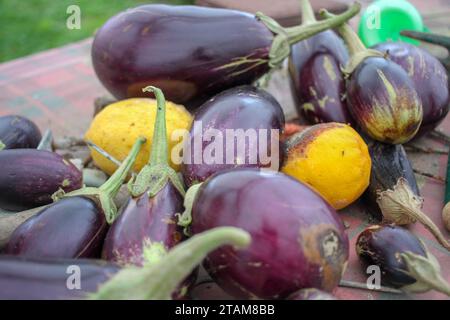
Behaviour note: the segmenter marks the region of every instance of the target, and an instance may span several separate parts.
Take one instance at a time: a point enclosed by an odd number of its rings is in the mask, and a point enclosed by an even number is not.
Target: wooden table
[[[108,94],[96,78],[90,60],[91,38],[84,41],[12,61],[0,65],[0,115],[15,113],[27,116],[35,120],[41,129],[51,128],[55,135],[80,136],[85,132],[92,118],[94,98]],[[367,278],[360,265],[354,250],[356,236],[370,223],[362,203],[356,203],[343,211],[342,217],[348,227],[348,233],[351,243],[349,264],[343,279],[364,282]],[[437,180],[418,175],[417,179],[422,193],[425,199],[424,210],[438,226],[448,239],[450,234],[444,229],[440,215],[443,206],[444,192],[444,184]],[[434,292],[411,296],[398,295],[339,287],[335,293],[339,298],[346,299],[445,299],[444,295]],[[409,153],[414,168],[442,177],[446,174],[447,155]],[[280,70],[273,76],[268,89],[280,101],[289,118],[296,117],[285,70]],[[426,243],[430,250],[440,261],[445,278],[450,280],[450,253],[443,249],[422,226],[414,225],[409,228]],[[195,288],[193,293],[195,298],[230,298],[213,283],[204,283]],[[425,5],[422,0],[415,0],[414,3],[425,12],[438,14],[450,6],[448,0],[428,0]],[[427,22],[428,27],[448,33],[449,20],[444,22],[440,17]],[[429,138],[423,138],[419,144],[447,150],[448,146]],[[450,134],[450,118],[448,117],[439,128]],[[199,282],[207,281],[207,275],[201,274]]]

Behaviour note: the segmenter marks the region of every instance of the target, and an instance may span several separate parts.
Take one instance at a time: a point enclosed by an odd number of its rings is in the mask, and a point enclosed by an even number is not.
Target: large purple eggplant
[[[439,125],[448,113],[450,106],[449,79],[446,70],[439,60],[423,49],[413,45],[403,42],[386,42],[374,46],[374,49],[385,52],[389,59],[400,65],[408,74],[412,80],[419,96],[422,102],[423,112],[423,120],[417,135],[418,137],[432,130]]]
[[[41,139],[41,133],[39,129],[34,122],[24,117],[17,115],[8,115],[0,117],[0,150],[5,149],[33,148],[37,147]]]
[[[82,187],[82,173],[71,163],[58,154],[48,151],[32,149],[11,149],[0,151],[0,207],[12,210],[22,209],[35,207],[47,204],[52,202],[52,195],[60,189],[66,192],[78,189]]]
[[[99,188],[87,187],[67,194],[57,195],[61,200],[47,207],[21,224],[12,234],[5,248],[4,253],[33,258],[66,258],[99,257],[102,245],[108,226],[117,216],[117,210],[112,200],[125,180],[145,139],[138,138],[129,155],[115,173]]]
[[[413,82],[405,71],[396,63],[388,59],[379,51],[366,48],[356,34],[348,24],[344,24],[337,29],[346,43],[351,55],[349,62],[343,71],[347,78],[346,89],[346,97],[348,110],[359,127],[372,138],[381,142],[396,144],[402,144],[412,139],[419,129],[423,115],[422,104]],[[321,14],[325,17],[334,17],[325,10]]]
[[[423,243],[413,234],[409,231],[401,227],[392,225],[374,225],[365,229],[358,237],[356,245],[357,254],[366,265],[375,265],[380,267],[381,271],[381,281],[392,286],[411,292],[423,292],[432,289],[438,290],[450,296],[450,285],[441,277],[439,263],[433,255],[428,251]]]
[[[186,204],[187,210],[180,219],[180,224],[189,225],[193,235],[212,228],[222,226],[233,226],[248,231],[252,238],[252,244],[246,249],[238,252],[231,247],[223,247],[208,255],[204,263],[206,269],[214,280],[228,293],[239,298],[257,297],[267,299],[282,299],[300,289],[313,287],[327,291],[333,290],[338,284],[345,268],[348,257],[348,241],[342,222],[336,212],[321,196],[305,185],[281,173],[248,169],[235,169],[213,175],[200,185],[195,185],[188,191]]]
[[[195,114],[194,121],[184,147],[183,152],[184,157],[181,171],[185,182],[188,186],[203,181],[216,172],[237,167],[271,168],[277,172],[282,161],[282,150],[279,137],[281,136],[285,122],[283,111],[276,99],[265,91],[251,86],[242,86],[227,90],[212,98],[200,107]]]
[[[105,261],[89,259],[61,259],[56,260],[52,259],[26,259],[14,256],[2,255],[0,259],[0,300],[45,300],[68,299],[81,299],[86,297],[90,293],[96,292],[101,284],[109,280],[116,272],[120,270],[119,266]],[[77,276],[80,275],[78,283]]]
[[[234,10],[191,6],[144,5],[122,12],[108,20],[96,34],[92,48],[92,58],[95,71],[103,85],[118,99],[143,95],[141,88],[150,85],[161,88],[168,100],[191,107],[197,106],[219,92],[239,85],[250,84],[269,71],[272,67],[277,66],[289,55],[290,45],[327,29],[338,26],[359,12],[360,8],[359,4],[355,4],[339,17],[314,23],[306,26],[283,28],[272,19],[260,13],[255,16],[250,14]]]
[[[346,104],[343,98],[345,91],[345,81],[341,70],[341,66],[345,66],[348,60],[348,52],[343,42],[334,31],[328,30],[315,35],[292,46],[289,62],[289,70],[293,95],[296,99],[296,104],[297,110],[309,123],[314,124],[324,122],[332,122],[351,123],[352,120],[347,110]],[[309,0],[302,0],[302,25],[317,22],[311,6]]]

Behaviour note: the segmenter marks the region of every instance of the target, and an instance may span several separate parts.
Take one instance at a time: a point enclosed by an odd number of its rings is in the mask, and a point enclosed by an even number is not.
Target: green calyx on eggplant
[[[347,109],[346,103],[343,97],[345,93],[345,80],[341,71],[341,66],[345,66],[349,58],[348,52],[343,42],[333,30],[327,30],[293,45],[289,59],[289,70],[291,89],[296,100],[297,111],[311,124],[326,122],[352,123],[351,117]],[[309,0],[301,0],[302,10],[302,25],[314,23],[317,21],[315,17]]]
[[[230,245],[236,248],[245,248],[250,244],[251,238],[248,233],[240,229],[232,227],[223,227],[209,230],[195,236],[177,245],[155,263],[143,267],[129,266],[124,268],[116,274],[108,281],[101,285],[98,291],[88,296],[91,299],[101,300],[108,299],[135,299],[158,300],[166,300],[171,299],[173,293],[179,285],[202,261],[207,254],[223,245]]]
[[[92,59],[94,68],[98,77],[105,87],[118,99],[143,95],[141,88],[149,85],[161,88],[168,100],[190,107],[196,107],[214,95],[229,88],[252,83],[281,63],[289,54],[291,45],[325,30],[338,26],[357,14],[361,6],[356,3],[345,12],[337,17],[302,26],[283,28],[277,22],[261,13],[254,15],[234,10],[193,6],[143,5],[123,12],[109,19],[96,34],[92,48]]]
[[[344,24],[337,29],[345,41],[351,55],[349,62],[343,71],[347,78],[346,89],[346,100],[349,111],[358,126],[368,135],[381,142],[396,144],[404,143],[412,139],[418,131],[422,121],[423,115],[422,103],[414,84],[404,69],[394,62],[387,59],[383,53],[375,50],[366,48],[348,24]],[[322,17],[333,17],[326,10],[322,10]]]
[[[108,226],[117,217],[117,210],[113,200],[131,169],[143,143],[145,143],[145,138],[138,138],[127,157],[113,175],[99,188],[87,187],[67,193],[61,191],[54,194],[55,203],[46,207],[20,225],[12,234],[5,248],[5,253],[33,258],[45,257],[50,258],[65,258],[98,257]]]
[[[41,206],[52,202],[52,195],[60,189],[67,193],[82,187],[82,173],[71,162],[66,160],[59,154],[43,150],[29,148],[27,149],[8,149],[0,151],[0,166],[1,170],[0,179],[0,207],[9,210],[21,210]]]
[[[37,147],[41,139],[41,133],[39,129],[35,123],[28,119],[24,117],[17,115],[9,115],[5,116],[0,116],[0,150],[7,149],[22,149],[29,148],[33,149]]]
[[[283,159],[283,149],[280,140],[285,124],[285,119],[283,111],[277,100],[269,93],[253,86],[246,85],[226,90],[207,101],[195,112],[193,124],[183,150],[190,150],[185,153],[181,170],[185,184],[189,187],[194,184],[205,180],[214,173],[229,169],[240,167],[266,168],[278,171]]]
[[[358,237],[356,245],[356,251],[361,260],[367,264],[379,266],[382,272],[382,281],[402,290],[406,292],[415,293],[419,293],[434,289],[450,296],[450,286],[441,274],[439,262],[427,249],[422,241],[409,231],[399,226],[389,225],[373,225],[365,229]]]
[[[405,225],[417,222],[417,221],[424,225],[435,237],[440,244],[448,250],[450,250],[450,245],[433,221],[422,211],[423,199],[420,195],[414,173],[405,151],[401,145],[392,145],[381,143],[365,137],[368,146],[372,161],[371,176],[369,185],[364,195],[370,211],[375,211],[375,215],[386,223],[393,223],[397,225]]]
[[[153,87],[148,87],[143,90],[149,92],[155,92],[157,100],[157,110],[151,152],[148,164],[141,170],[135,179],[129,181],[129,186],[131,197],[121,209],[119,217],[113,223],[106,236],[102,253],[104,259],[114,261],[122,265],[133,265],[140,266],[154,264],[158,261],[171,249],[185,239],[182,230],[177,224],[177,213],[183,210],[184,185],[177,174],[168,164],[168,148],[165,113],[166,109],[164,95],[160,89]],[[196,278],[196,269],[192,274],[186,278],[172,296],[181,298]]]
[[[335,210],[315,192],[305,185],[282,173],[251,168],[238,168],[214,174],[201,184],[193,185],[187,192],[185,199],[186,212],[180,217],[180,225],[188,227],[192,235],[201,233],[212,228],[224,226],[233,226],[248,231],[254,241],[247,249],[239,251],[224,247],[209,254],[203,264],[210,275],[226,292],[237,298],[283,299],[298,290],[312,287],[330,292],[337,286],[346,267],[348,256],[348,239],[342,223]]]

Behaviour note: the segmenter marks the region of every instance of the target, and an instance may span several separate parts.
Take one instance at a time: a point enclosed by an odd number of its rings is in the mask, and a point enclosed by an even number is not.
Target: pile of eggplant
[[[257,80],[289,59],[290,88],[296,100],[299,114],[309,123],[338,122],[351,124],[363,137],[369,148],[372,164],[370,184],[363,197],[367,209],[379,221],[359,234],[355,250],[363,263],[381,267],[383,284],[411,293],[435,290],[450,295],[450,287],[440,274],[439,263],[416,236],[401,226],[418,222],[426,226],[445,249],[450,250],[448,240],[421,209],[423,203],[412,168],[402,144],[435,128],[446,117],[450,102],[448,77],[439,61],[421,49],[401,43],[383,44],[367,50],[346,22],[360,11],[358,3],[336,17],[323,9],[321,21],[315,17],[308,0],[300,0],[303,21],[299,26],[287,28],[261,13],[254,15],[232,10],[188,6],[144,5],[122,12],[108,20],[96,34],[92,47],[93,66],[100,81],[118,99],[140,96],[153,97],[157,100],[156,118],[148,163],[138,172],[131,172],[137,155],[147,141],[139,136],[126,159],[120,159],[115,173],[97,185],[88,185],[77,165],[56,152],[40,148],[41,132],[32,121],[16,115],[0,118],[0,207],[8,212],[0,214],[0,299],[190,299],[201,266],[224,291],[234,297],[243,299],[331,300],[345,273],[351,249],[347,233],[339,213],[317,192],[305,184],[280,172],[285,153],[284,132],[286,121],[282,107],[272,95],[256,85]],[[194,120],[183,150],[200,147],[201,154],[209,153],[217,141],[203,138],[211,130],[224,136],[228,130],[272,132],[267,136],[257,134],[254,143],[244,144],[242,157],[236,156],[236,146],[230,163],[224,141],[222,149],[215,149],[214,162],[196,162],[195,154],[184,154],[180,173],[170,167],[166,119],[166,99],[186,106],[193,112]],[[123,201],[116,201],[121,192]]]

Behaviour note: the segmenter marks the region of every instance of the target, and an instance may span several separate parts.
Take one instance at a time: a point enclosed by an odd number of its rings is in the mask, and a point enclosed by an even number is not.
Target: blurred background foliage
[[[0,0],[0,63],[9,60],[90,37],[109,17],[125,9],[142,4],[157,3],[180,4],[192,4],[194,0],[86,0]],[[66,21],[69,16],[66,12],[69,5],[79,5],[81,12],[81,29],[69,30],[66,26]]]

